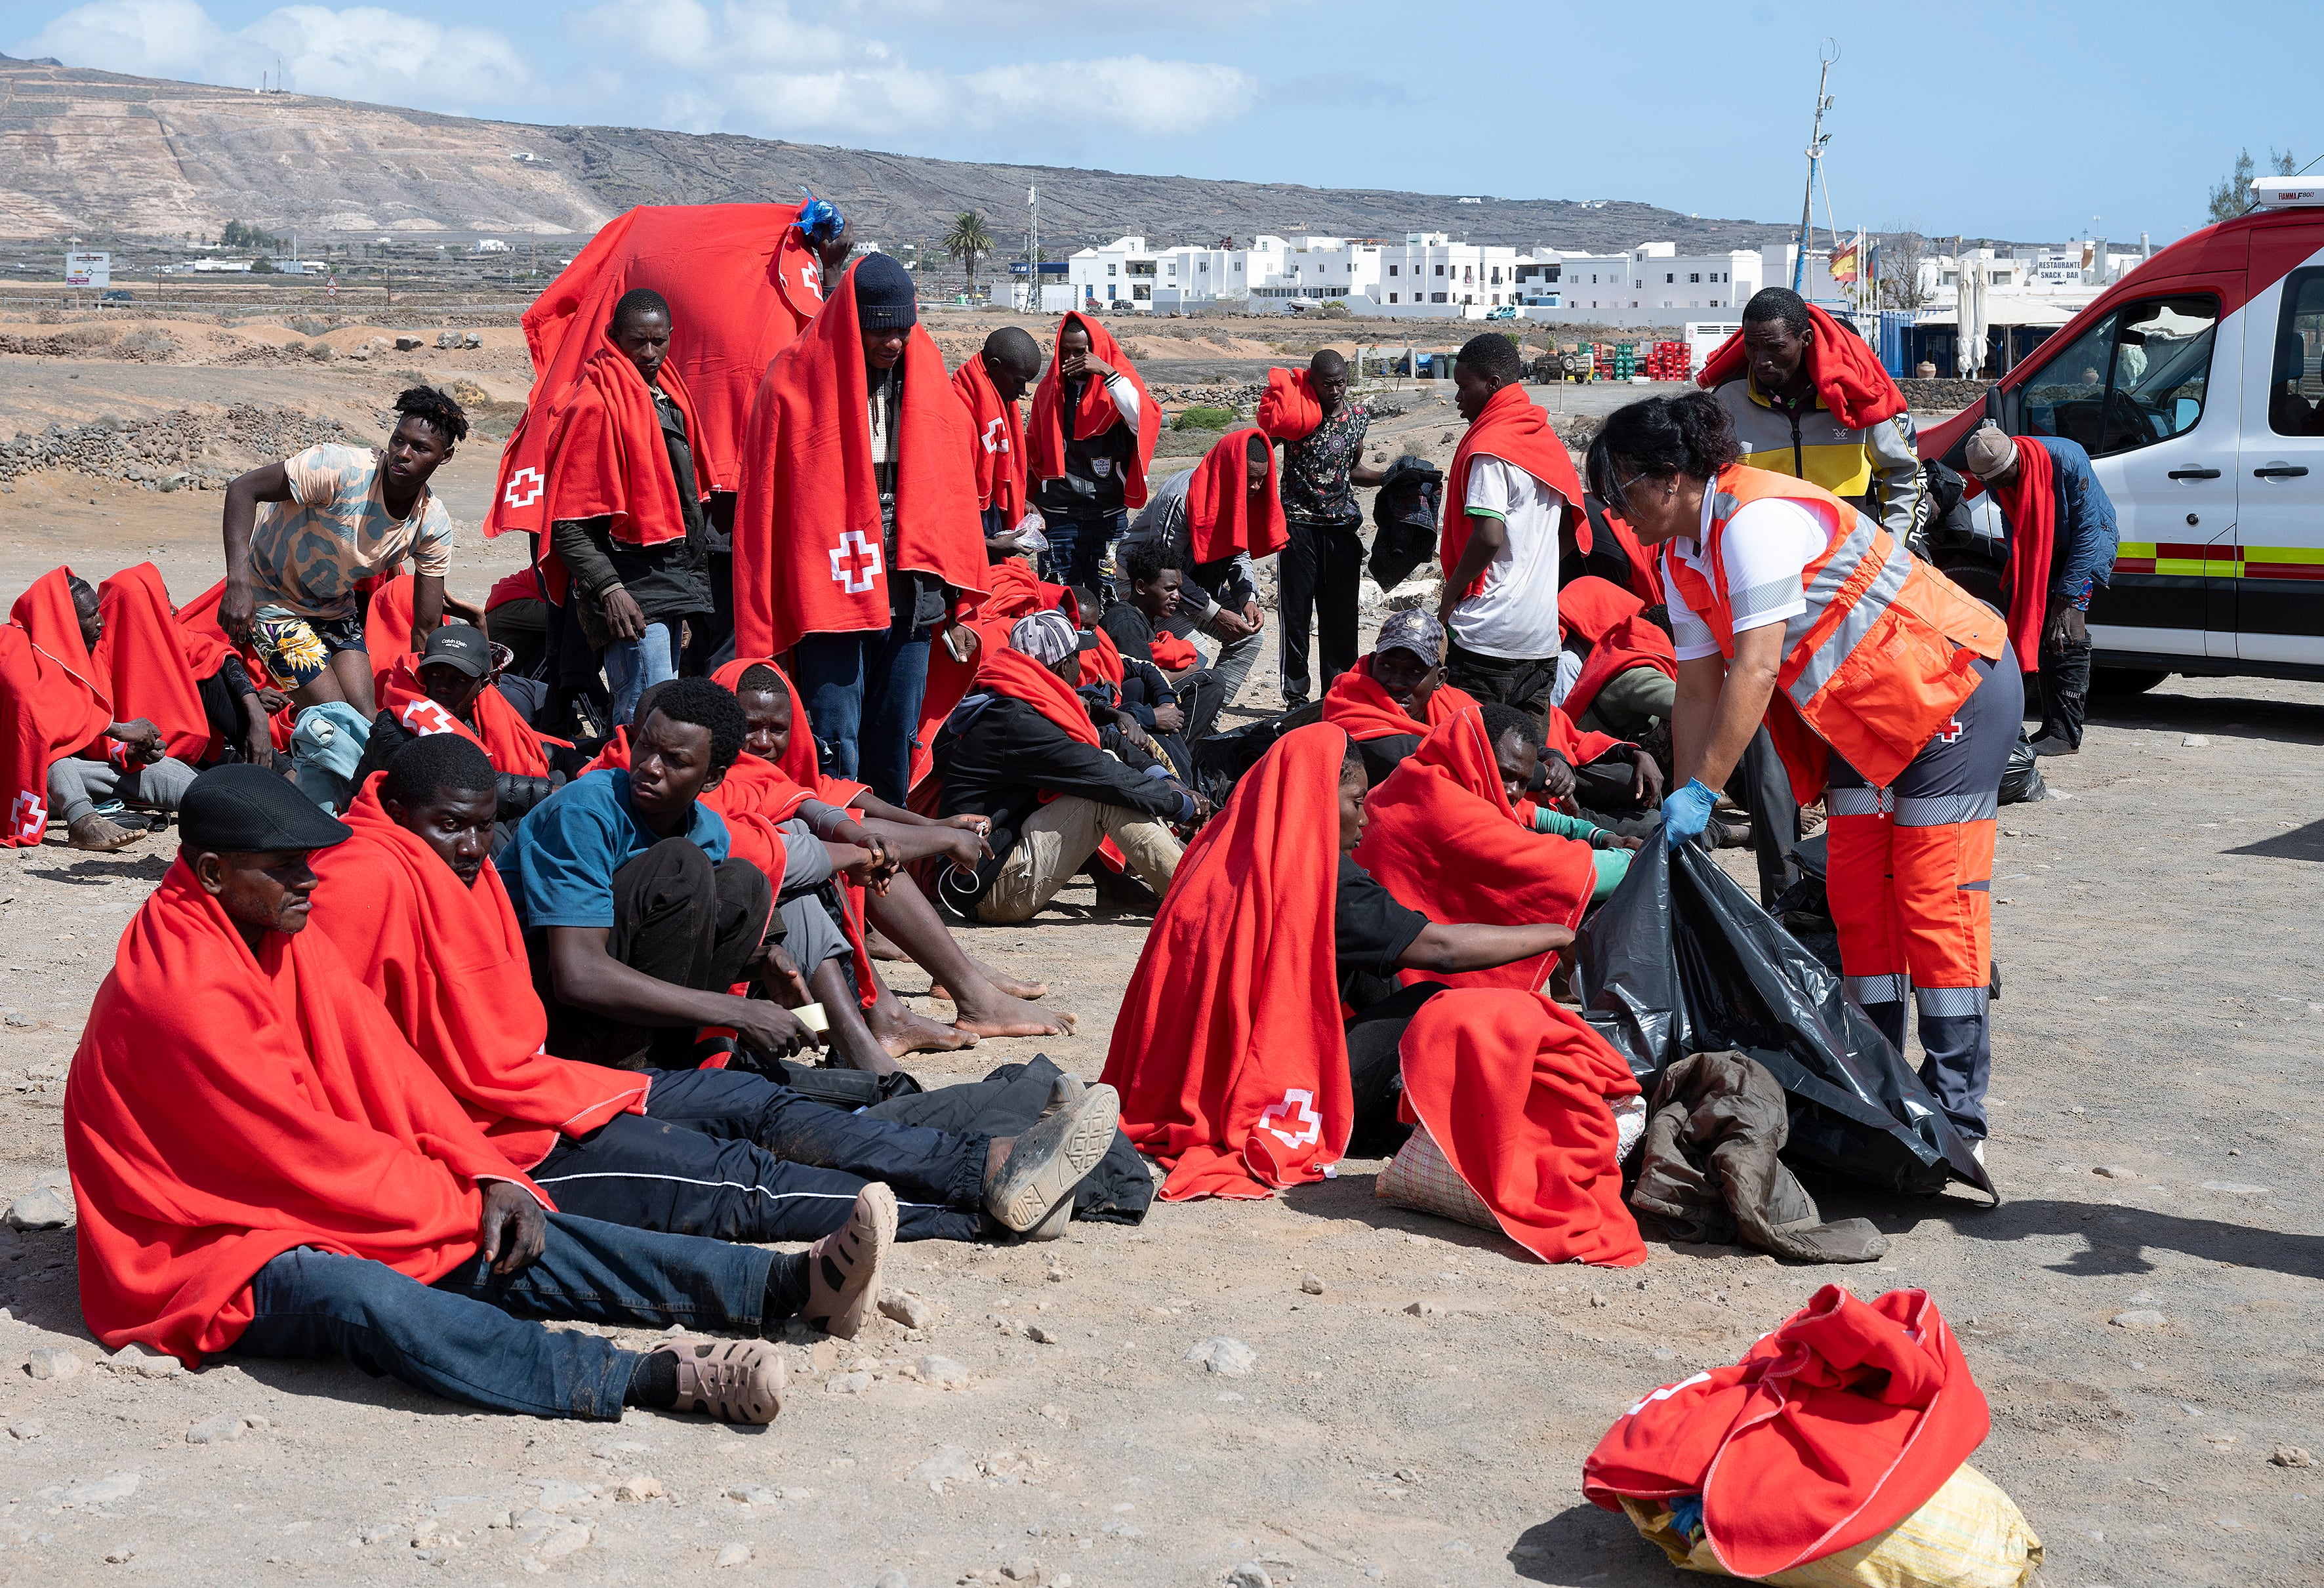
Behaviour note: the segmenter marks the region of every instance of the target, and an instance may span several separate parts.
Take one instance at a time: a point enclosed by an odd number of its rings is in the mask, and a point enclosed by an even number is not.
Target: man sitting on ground
[[[1148,547],[1172,549],[1185,574],[1177,608],[1157,625],[1182,642],[1199,629],[1220,646],[1209,668],[1217,685],[1215,705],[1199,698],[1189,740],[1205,736],[1216,714],[1234,702],[1256,662],[1261,645],[1262,615],[1257,598],[1253,558],[1273,555],[1286,544],[1287,530],[1275,480],[1275,453],[1266,436],[1259,430],[1236,430],[1222,438],[1196,466],[1167,478],[1137,516],[1118,548],[1117,593],[1126,600],[1133,596],[1133,581],[1128,571]]]
[[[1102,1154],[1113,1125],[1112,1098],[1102,1088],[1080,1094],[1026,1136],[1002,1140],[899,1125],[813,1101],[786,1085],[734,1068],[624,1072],[551,1057],[542,1049],[547,1018],[532,989],[521,931],[498,874],[486,863],[497,776],[476,745],[455,734],[414,741],[356,798],[346,817],[354,838],[318,855],[317,921],[383,1002],[407,1039],[503,1153],[576,1216],[752,1242],[814,1239],[837,1229],[866,1180],[878,1179],[899,1193],[899,1239],[976,1239],[988,1212],[1001,1227],[1022,1231],[1040,1223]]]
[[[756,1336],[791,1315],[851,1337],[877,1305],[880,1266],[897,1228],[896,1198],[884,1185],[863,1187],[847,1227],[799,1254],[623,1228],[563,1214],[505,1159],[420,1058],[326,936],[305,933],[316,878],[308,857],[350,835],[272,771],[235,764],[205,773],[182,801],[180,858],[125,931],[72,1064],[62,1122],[77,1206],[82,1308],[93,1334],[110,1350],[136,1343],[198,1366],[206,1354],[345,1359],[434,1393],[488,1409],[613,1421],[628,1404],[763,1424],[777,1415],[784,1384],[781,1355]],[[730,1342],[680,1334],[640,1354],[597,1334],[544,1330],[541,1316],[635,1328],[706,1325],[745,1336]]]
[[[180,622],[158,568],[149,561],[124,568],[99,584],[97,594],[103,634],[90,652],[118,717],[152,720],[161,730],[166,753],[190,765],[207,766],[221,760],[246,760],[261,765],[273,764],[267,702],[240,656],[223,639]]]
[[[991,856],[971,872],[948,872],[942,884],[945,901],[989,924],[1013,924],[1031,919],[1089,861],[1105,837],[1113,838],[1130,870],[1158,897],[1166,891],[1184,847],[1166,822],[1194,823],[1208,815],[1208,802],[1170,778],[1167,766],[1120,740],[1111,754],[1077,688],[1085,640],[1064,614],[1047,611],[1021,619],[1011,630],[1010,646],[986,658],[973,692],[947,720],[935,752],[943,783],[941,815],[974,814],[991,819]]]
[[[416,651],[441,620],[454,531],[449,516],[428,484],[468,432],[466,416],[453,398],[433,388],[415,386],[395,399],[398,421],[384,450],[325,444],[244,474],[229,483],[223,512],[226,581],[217,613],[221,628],[235,643],[252,646],[299,707],[345,700],[366,721],[374,715],[374,671],[364,631],[366,603],[358,581],[394,573],[408,558],[415,566],[410,648]]]
[[[1434,616],[1415,607],[1393,613],[1384,621],[1373,651],[1334,679],[1323,702],[1323,720],[1344,729],[1355,745],[1371,786],[1377,786],[1417,748],[1423,737],[1475,702],[1466,692],[1445,683],[1443,628]]]

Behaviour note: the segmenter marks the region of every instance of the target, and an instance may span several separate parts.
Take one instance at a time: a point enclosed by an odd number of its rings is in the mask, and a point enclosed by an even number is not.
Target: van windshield
[[[2021,391],[2024,432],[2077,440],[2093,457],[2122,453],[2184,434],[2199,423],[2204,406],[2218,319],[2218,300],[2200,294],[2134,301],[2110,312],[2044,363]]]

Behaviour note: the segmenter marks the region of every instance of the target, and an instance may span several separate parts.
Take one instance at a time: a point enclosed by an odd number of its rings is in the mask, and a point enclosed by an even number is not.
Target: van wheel
[[[2171,675],[2167,670],[2101,667],[2091,669],[2090,691],[2093,696],[2119,697],[2135,696],[2152,690]]]

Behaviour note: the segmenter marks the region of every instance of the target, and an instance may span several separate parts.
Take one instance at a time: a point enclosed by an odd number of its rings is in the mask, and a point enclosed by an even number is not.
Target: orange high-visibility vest
[[[1726,525],[1745,504],[1769,497],[1794,501],[1817,516],[1827,530],[1828,548],[1802,570],[1806,610],[1785,620],[1785,651],[1766,721],[1801,800],[1812,800],[1825,784],[1824,745],[1877,787],[1886,786],[1932,740],[1980,681],[1972,662],[1997,658],[2007,641],[2006,621],[1913,555],[1853,505],[1813,484],[1737,464],[1722,470],[1711,485],[1711,516],[1702,558],[1716,577],[1708,579],[1668,544],[1663,549],[1665,574],[1711,633],[1730,662],[1736,645],[1721,548]]]

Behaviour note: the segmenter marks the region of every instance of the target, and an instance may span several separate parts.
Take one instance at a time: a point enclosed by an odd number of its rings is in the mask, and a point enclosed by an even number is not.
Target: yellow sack
[[[1964,1463],[1926,1503],[1894,1528],[1864,1543],[1761,1580],[1782,1588],[2028,1588],[2043,1561],[2043,1546],[2009,1496],[1971,1466]],[[1641,1534],[1664,1550],[1674,1565],[1727,1577],[1706,1539],[1691,1540],[1675,1531],[1670,1510],[1662,1503],[1623,1498],[1622,1508]]]

